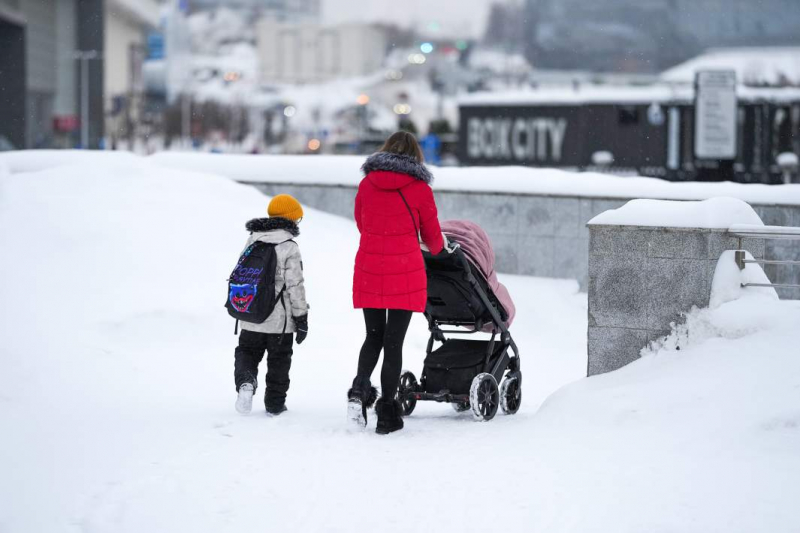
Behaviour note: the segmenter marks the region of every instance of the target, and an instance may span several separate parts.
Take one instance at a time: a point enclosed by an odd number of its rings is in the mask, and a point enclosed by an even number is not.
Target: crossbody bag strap
[[[412,211],[405,197],[400,189],[397,190],[397,191],[405,204],[410,215],[416,232],[418,236],[420,235],[420,231],[418,227]]]

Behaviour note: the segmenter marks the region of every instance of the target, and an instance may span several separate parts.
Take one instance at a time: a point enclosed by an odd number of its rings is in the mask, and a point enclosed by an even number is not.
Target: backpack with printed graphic
[[[274,244],[256,241],[245,249],[241,256],[228,281],[228,296],[225,306],[231,316],[239,320],[251,323],[263,323],[272,313],[277,303],[282,298],[283,288],[276,296],[275,287],[275,279],[277,264],[277,256]]]

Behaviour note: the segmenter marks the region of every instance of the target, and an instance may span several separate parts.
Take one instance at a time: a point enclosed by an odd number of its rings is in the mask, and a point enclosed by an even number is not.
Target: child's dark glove
[[[308,315],[304,315],[297,317],[293,317],[294,322],[296,331],[296,341],[298,345],[302,343],[306,338],[308,333]]]

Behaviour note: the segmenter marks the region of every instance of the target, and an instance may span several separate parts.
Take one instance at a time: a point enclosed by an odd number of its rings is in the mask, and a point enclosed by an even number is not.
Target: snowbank
[[[570,385],[550,397],[537,414],[538,430],[556,438],[549,446],[575,446],[573,438],[592,443],[554,489],[567,486],[574,501],[597,496],[609,507],[582,507],[570,526],[556,529],[580,531],[794,531],[800,524],[790,502],[798,496],[796,480],[800,478],[800,411],[796,397],[800,382],[800,358],[796,357],[800,333],[800,301],[778,301],[773,289],[736,289],[742,281],[757,282],[765,277],[759,266],[751,264],[741,273],[730,256],[722,255],[715,275],[712,307],[691,310],[684,324],[674,326],[671,335],[643,350],[641,359],[619,370]],[[542,461],[548,461],[553,450],[540,450]],[[616,494],[614,499],[601,496],[609,492]],[[611,517],[625,516],[622,524]],[[603,475],[613,478],[614,482],[603,480]],[[599,526],[608,519],[608,528]]]
[[[771,287],[744,287],[745,284],[769,284],[770,282],[760,265],[752,263],[745,264],[745,269],[739,269],[735,259],[736,250],[728,250],[723,252],[718,261],[712,282],[709,307],[715,309],[726,303],[743,298],[751,298],[755,297],[774,301],[779,299],[776,290]],[[749,252],[745,252],[745,260],[755,260]]]
[[[731,197],[753,204],[800,205],[800,185],[772,185],[732,183],[668,182],[661,179],[641,177],[623,177],[587,172],[573,172],[551,169],[520,167],[433,167],[435,190],[607,198],[632,198],[678,200],[702,200],[714,197]],[[360,167],[365,158],[360,156],[286,156],[164,152],[144,158],[127,153],[117,152],[90,153],[78,151],[20,151],[0,154],[0,161],[4,161],[12,172],[43,170],[56,164],[94,161],[95,156],[116,164],[137,165],[146,160],[163,168],[214,174],[243,182],[290,183],[357,186],[362,176]]]
[[[800,475],[800,410],[796,396],[800,383],[800,359],[797,354],[800,302],[740,300],[712,309],[697,310],[665,342],[645,350],[641,359],[617,371],[585,380],[565,388],[549,398],[536,416],[540,438],[530,442],[543,464],[554,460],[561,450],[581,450],[552,486],[549,479],[541,479],[553,494],[552,500],[533,499],[549,510],[558,507],[549,526],[532,531],[661,531],[702,532],[795,531],[800,525],[795,509]],[[522,477],[535,469],[524,468],[515,474]],[[570,501],[575,505],[570,511],[560,506]]]
[[[750,205],[739,199],[722,197],[699,201],[682,202],[663,200],[640,199],[632,200],[623,206],[600,214],[589,221],[587,225],[609,225],[714,229],[726,229],[735,224],[758,225],[763,226],[763,222]]]
[[[714,339],[736,340],[753,335],[764,335],[762,350],[777,352],[793,349],[790,345],[781,343],[781,336],[800,336],[793,332],[800,317],[800,301],[781,301],[773,287],[744,287],[747,283],[770,284],[769,280],[759,264],[747,263],[741,271],[735,261],[735,250],[729,250],[722,253],[717,263],[712,282],[709,307],[705,309],[693,308],[686,316],[685,323],[672,325],[672,332],[668,337],[658,340],[642,351],[643,356],[657,354],[661,351],[675,351],[691,348],[698,348]],[[746,259],[754,260],[749,252],[745,252]],[[772,333],[776,335],[774,342],[769,338]],[[744,348],[737,346],[737,351]]]
[[[56,168],[62,166],[73,165],[82,167],[94,167],[98,165],[102,168],[117,167],[141,167],[145,162],[144,158],[129,152],[74,150],[28,150],[18,151],[0,152],[0,165],[5,164],[10,173],[23,173],[36,172]]]

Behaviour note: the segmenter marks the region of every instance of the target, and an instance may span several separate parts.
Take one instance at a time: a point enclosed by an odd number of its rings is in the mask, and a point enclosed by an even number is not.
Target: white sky
[[[426,31],[430,22],[440,23],[442,34],[453,37],[477,37],[483,34],[487,16],[493,0],[323,0],[323,19],[329,23],[337,23],[347,21],[376,21],[388,23],[393,22],[399,26],[416,28],[426,36],[436,37],[431,31]]]

